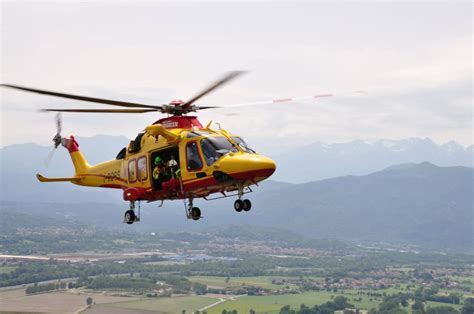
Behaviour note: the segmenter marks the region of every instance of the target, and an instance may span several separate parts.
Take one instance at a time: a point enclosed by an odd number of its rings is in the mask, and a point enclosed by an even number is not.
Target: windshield
[[[235,152],[239,151],[224,137],[220,136],[210,136],[212,137],[203,138],[201,141],[201,147],[206,163],[208,166],[212,165],[215,161],[224,155],[230,152]]]
[[[239,145],[242,149],[243,150],[248,153],[255,153],[255,151],[249,147],[247,143],[241,138],[236,136],[231,136],[232,140]]]

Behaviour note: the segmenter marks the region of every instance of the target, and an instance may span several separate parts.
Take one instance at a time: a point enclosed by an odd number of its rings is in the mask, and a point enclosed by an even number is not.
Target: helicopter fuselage
[[[174,116],[159,120],[150,126],[118,154],[117,158],[93,166],[89,165],[74,138],[64,139],[63,144],[69,151],[77,173],[71,183],[85,186],[122,189],[124,201],[155,201],[159,200],[207,197],[214,193],[221,193],[225,196],[227,192],[240,191],[271,176],[276,167],[274,161],[253,151],[242,139],[221,129],[213,130],[209,125],[204,128],[195,116]],[[158,156],[161,161],[159,165],[155,162]]]

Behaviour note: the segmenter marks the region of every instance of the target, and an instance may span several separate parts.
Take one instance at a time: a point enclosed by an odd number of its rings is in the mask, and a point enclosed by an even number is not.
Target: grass
[[[299,308],[301,304],[312,306],[318,304],[322,304],[328,301],[332,300],[331,296],[337,296],[342,295],[348,298],[350,303],[361,309],[369,309],[377,306],[379,302],[371,301],[370,302],[368,297],[363,297],[362,302],[354,301],[353,299],[359,296],[347,293],[343,294],[323,291],[317,292],[308,292],[300,294],[265,296],[245,296],[226,301],[207,310],[208,314],[221,314],[223,309],[230,310],[236,310],[240,313],[247,313],[252,309],[257,312],[279,313],[279,311],[284,305],[289,305],[293,308]]]
[[[458,310],[460,310],[462,307],[462,305],[456,304],[451,304],[439,302],[427,301],[425,305],[425,310],[428,306],[432,307],[449,306],[454,308]]]
[[[287,280],[292,278],[287,277],[267,276],[245,277],[230,277],[230,281],[225,282],[226,277],[210,276],[193,276],[188,278],[190,281],[205,284],[209,286],[222,287],[236,287],[244,285],[242,284],[256,286],[264,288],[273,289],[280,289],[284,288],[287,284],[280,285],[272,284],[272,279],[285,279]],[[295,285],[290,285],[288,286],[292,287]]]
[[[185,296],[181,297],[158,298],[154,299],[145,299],[133,301],[118,302],[101,305],[103,307],[109,307],[136,310],[150,310],[162,314],[181,313],[182,310],[186,310],[187,313],[191,313],[204,307],[219,301],[219,299],[206,297],[194,296]]]
[[[14,266],[1,266],[0,269],[0,274],[3,273],[8,273],[13,271],[18,267]]]

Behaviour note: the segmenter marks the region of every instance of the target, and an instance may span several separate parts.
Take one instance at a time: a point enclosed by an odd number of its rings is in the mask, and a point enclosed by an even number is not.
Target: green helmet
[[[158,165],[162,163],[163,161],[161,157],[160,156],[156,156],[154,162],[155,165]]]

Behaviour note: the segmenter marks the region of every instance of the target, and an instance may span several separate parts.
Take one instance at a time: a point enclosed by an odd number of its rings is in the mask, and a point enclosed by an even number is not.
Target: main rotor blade
[[[302,101],[307,101],[316,100],[320,98],[332,97],[343,96],[355,95],[359,94],[365,95],[368,93],[363,90],[355,90],[357,91],[352,91],[333,94],[334,93],[326,93],[309,96],[301,97],[279,98],[270,100],[254,102],[244,103],[233,104],[220,106],[221,109],[239,107],[251,106],[262,105],[272,104],[297,102]]]
[[[216,81],[189,100],[183,104],[182,103],[181,108],[186,109],[190,106],[196,101],[221,86],[227,83],[241,75],[245,73],[244,71],[232,71],[227,74],[218,80]]]
[[[119,106],[133,108],[149,108],[160,109],[163,107],[136,103],[119,101],[113,100],[96,98],[84,96],[69,94],[31,88],[16,85],[4,84],[0,84],[0,86],[30,92],[46,95],[76,100],[90,102],[99,103],[109,105]]]
[[[139,113],[154,112],[161,111],[158,109],[42,109],[39,111],[50,112],[61,112],[80,113]]]
[[[229,105],[221,106],[221,108],[231,108],[236,107],[251,106],[258,105],[273,104],[278,103],[295,102],[307,100],[312,100],[327,97],[331,97],[335,95],[328,93],[326,94],[322,94],[311,96],[300,97],[284,98],[263,101],[246,103],[234,104]]]
[[[197,110],[198,108],[198,110],[211,109],[220,108],[224,108],[221,106],[198,106]]]

